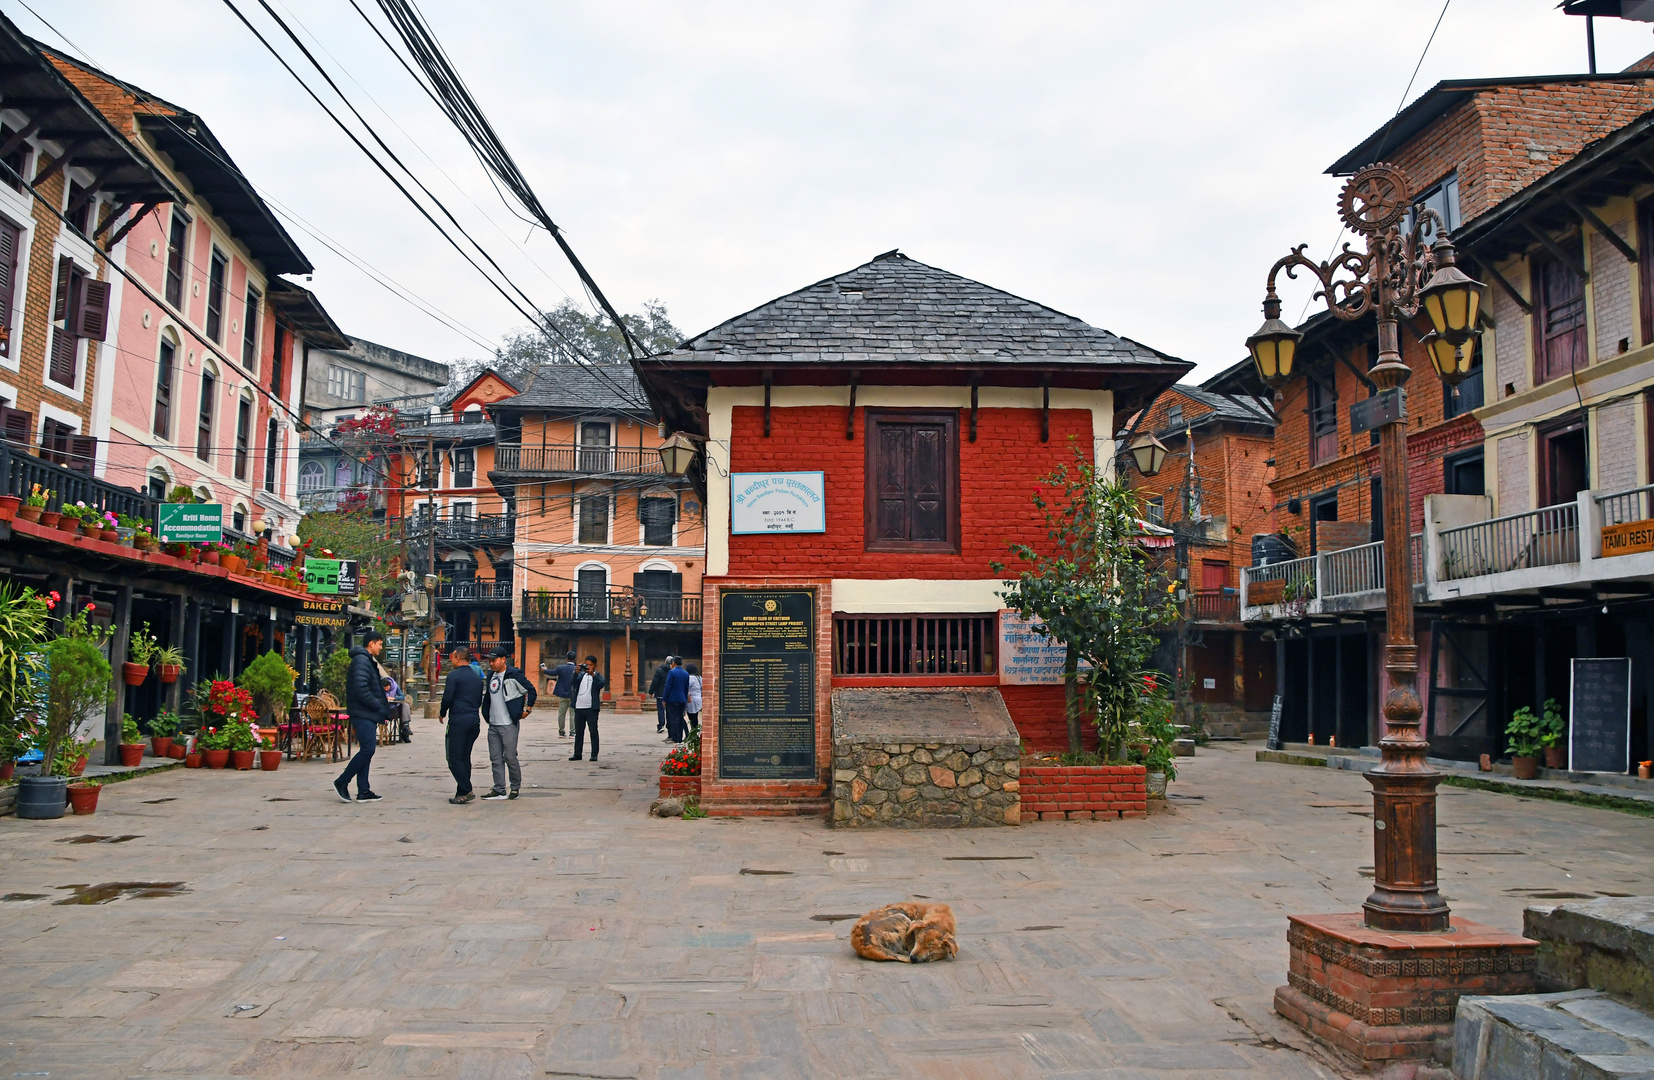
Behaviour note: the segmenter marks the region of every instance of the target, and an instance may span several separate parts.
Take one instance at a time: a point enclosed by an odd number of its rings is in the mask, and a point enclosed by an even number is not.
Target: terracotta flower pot
[[[190,769],[194,769],[202,767],[202,753],[186,753],[184,757],[185,767]]]
[[[259,751],[260,768],[265,771],[274,771],[279,767],[284,754],[279,750],[267,749]]]
[[[9,522],[13,520],[21,503],[21,497],[9,495],[0,495],[0,521]]]
[[[44,508],[33,506],[21,505],[17,508],[16,517],[32,523],[40,523]]]
[[[219,549],[209,549],[202,552],[201,561],[210,565],[220,565],[221,559]]]
[[[223,769],[228,764],[230,753],[228,749],[222,750],[207,750],[204,754],[207,769]]]
[[[15,761],[0,762],[0,782],[9,781],[12,777],[15,770]]]
[[[159,758],[169,758],[173,741],[171,737],[163,736],[151,736],[151,743],[153,755]]]
[[[147,677],[149,669],[148,665],[142,665],[130,662],[122,662],[122,669],[123,681],[129,686],[140,686]]]
[[[1637,774],[1640,779],[1651,779],[1651,766],[1644,764],[1639,764]],[[0,771],[0,780],[6,779],[6,774]]]
[[[1512,756],[1513,775],[1518,779],[1530,780],[1537,778],[1538,758],[1529,756]]]
[[[159,676],[161,683],[168,684],[175,682],[178,678],[181,672],[180,666],[176,665],[161,665],[159,671]]]
[[[1567,768],[1567,747],[1558,745],[1545,748],[1545,768],[1558,770]]]
[[[104,542],[111,543],[115,543],[119,542],[119,529],[100,529],[99,538]]]
[[[72,766],[70,771],[72,776],[82,776],[88,761],[87,755],[81,755]]]
[[[97,785],[83,784],[70,784],[67,789],[71,807],[74,815],[89,815],[95,812],[101,787]]]
[[[234,769],[240,771],[247,771],[252,769],[256,752],[251,750],[230,750],[231,765]]]
[[[70,533],[74,533],[79,531],[81,527],[80,519],[73,517],[60,515],[56,525],[59,530]]]
[[[227,569],[232,573],[241,573],[244,567],[244,562],[240,557],[229,553],[223,553],[220,557],[220,565]]]
[[[55,512],[48,511],[42,508],[37,520],[43,527],[50,528],[56,528],[61,520],[60,515]]]
[[[144,746],[141,742],[130,744],[123,743],[118,746],[122,767],[134,768],[142,765]]]
[[[172,759],[179,760],[184,760],[187,756],[187,750],[184,744],[175,741],[169,748],[168,756]]]

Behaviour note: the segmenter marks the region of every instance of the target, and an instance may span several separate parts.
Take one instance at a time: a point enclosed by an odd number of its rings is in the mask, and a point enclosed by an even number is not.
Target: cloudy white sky
[[[696,333],[762,302],[897,248],[918,259],[1054,306],[1198,364],[1201,378],[1242,357],[1270,263],[1295,242],[1325,254],[1338,232],[1329,162],[1391,118],[1442,8],[1441,0],[1388,0],[1380,6],[1298,0],[1063,3],[606,3],[421,0],[423,12],[537,192],[604,290],[623,311],[658,297],[685,333]],[[254,183],[301,222],[289,226],[317,268],[312,286],[347,332],[440,360],[473,356],[523,322],[390,187],[218,0],[28,0],[87,60],[202,115]],[[277,11],[294,17],[357,106],[543,308],[581,290],[549,238],[510,215],[452,129],[344,0],[270,0]],[[1555,11],[1555,0],[1452,0],[1408,99],[1442,79],[1585,71],[1585,25]],[[1597,21],[1598,68],[1615,71],[1654,49],[1648,24]],[[470,339],[394,296],[315,236],[351,254],[468,329]],[[17,0],[0,0],[0,10],[47,43],[63,43]],[[235,0],[261,28],[275,29],[253,0]],[[1376,13],[1389,19],[1380,35],[1367,38]]]

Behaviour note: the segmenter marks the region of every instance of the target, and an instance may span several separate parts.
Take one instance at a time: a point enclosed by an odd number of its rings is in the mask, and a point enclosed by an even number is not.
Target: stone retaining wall
[[[950,827],[1013,825],[1019,823],[1019,746],[1013,740],[993,743],[884,742],[835,740],[834,750],[832,824],[839,827]]]
[[[699,798],[701,787],[701,775],[679,776],[660,775],[659,780],[659,798],[673,797],[680,798],[694,797]]]
[[[1104,820],[1147,817],[1146,770],[1142,765],[1068,766],[1028,765],[1021,768],[1021,809],[1024,820],[1054,820],[1080,818]]]

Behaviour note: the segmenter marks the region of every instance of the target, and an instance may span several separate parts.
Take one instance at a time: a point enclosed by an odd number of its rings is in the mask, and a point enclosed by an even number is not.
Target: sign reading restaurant
[[[825,485],[824,472],[731,473],[731,533],[739,535],[783,532],[800,533],[825,533]]]
[[[222,541],[222,504],[197,504],[163,503],[158,505],[158,525],[159,541],[166,543],[217,543]]]
[[[1605,558],[1622,555],[1654,551],[1654,520],[1641,520],[1604,526],[1601,531],[1601,557]]]
[[[345,602],[327,600],[307,599],[302,602],[302,610],[296,615],[294,620],[297,625],[340,627],[346,626],[348,621]]]

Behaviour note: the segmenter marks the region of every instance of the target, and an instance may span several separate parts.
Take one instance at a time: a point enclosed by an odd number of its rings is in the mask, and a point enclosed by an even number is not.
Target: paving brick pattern
[[[1370,888],[1370,791],[1359,774],[1253,762],[1251,745],[1181,760],[1168,814],[1111,823],[1061,822],[992,830],[838,832],[818,819],[649,819],[663,746],[648,717],[606,716],[602,761],[572,763],[547,710],[536,711],[522,739],[525,786],[521,800],[453,807],[434,725],[417,721],[415,743],[381,750],[373,772],[382,803],[342,806],[328,789],[335,765],[285,763],[275,774],[173,771],[108,787],[95,816],[47,823],[0,819],[0,893],[41,897],[0,903],[0,1077],[635,1077],[646,1080],[794,1077],[1059,1078],[1330,1077],[1342,1074],[1270,1009],[1287,971],[1286,913],[1355,910]],[[1442,789],[1442,886],[1461,916],[1514,931],[1526,903],[1549,894],[1654,893],[1643,818],[1459,789]],[[847,948],[848,916],[908,896],[950,902],[959,918],[959,959],[919,966],[862,962]],[[56,906],[72,884],[183,882],[181,895],[144,898],[132,889],[106,905]],[[133,840],[64,844],[85,834]]]

